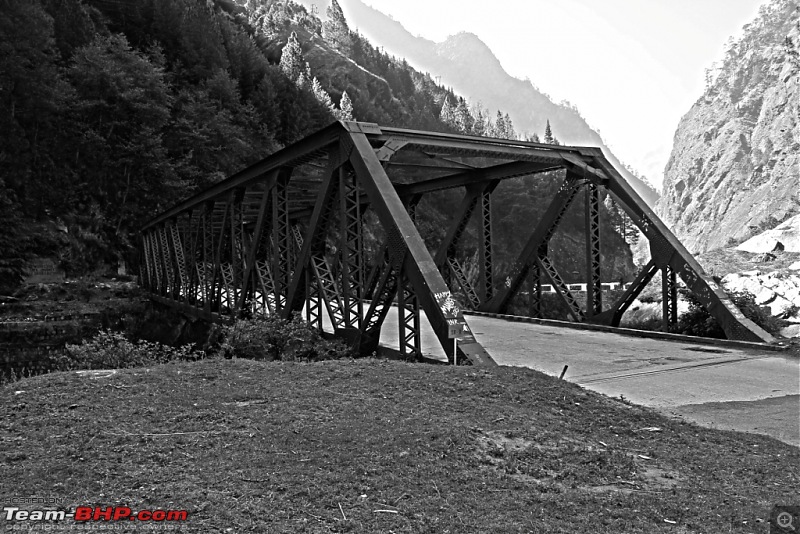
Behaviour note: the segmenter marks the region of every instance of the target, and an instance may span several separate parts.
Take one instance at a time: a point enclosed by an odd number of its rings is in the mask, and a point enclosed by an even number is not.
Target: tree
[[[348,56],[352,50],[353,46],[349,28],[341,8],[336,0],[331,0],[331,4],[326,11],[327,20],[323,24],[323,35],[326,41],[335,49]]]
[[[24,230],[25,225],[20,215],[21,211],[13,198],[13,192],[7,189],[1,176],[0,178],[0,224],[3,230],[0,234],[0,292],[4,293],[12,291],[23,280],[25,261],[28,256],[27,249],[30,238]]]
[[[471,132],[474,122],[464,98],[460,97],[457,105],[454,111],[454,125],[460,132],[466,134]]]
[[[537,143],[541,143],[541,141],[538,135],[535,132],[530,136],[529,141],[532,142]]]
[[[504,116],[505,134],[505,138],[513,140],[517,140],[517,135],[510,117],[507,112]]]
[[[306,62],[299,42],[296,33],[292,32],[289,37],[287,43],[282,50],[280,62],[280,67],[287,77],[292,81],[297,81],[300,76],[305,73],[307,63]]]
[[[549,120],[548,118],[546,125],[544,136],[544,143],[549,144],[555,144],[554,141],[555,139],[552,133],[551,125],[550,124]]]
[[[155,209],[174,198],[173,188],[179,187],[162,141],[163,130],[169,123],[172,100],[162,69],[152,64],[146,56],[132,49],[124,36],[113,34],[107,37],[100,36],[91,44],[76,50],[73,64],[68,73],[80,99],[77,109],[82,135],[78,143],[75,156],[80,165],[78,171],[83,183],[76,187],[77,203],[86,206],[99,206],[94,215],[102,224],[96,230],[108,237],[108,245],[127,246],[127,232],[144,219]],[[220,99],[229,98],[221,94],[231,85],[220,79]]]
[[[451,127],[455,127],[455,117],[454,108],[450,102],[448,94],[445,97],[440,113],[439,117],[442,122]]]
[[[483,112],[481,104],[479,102],[475,107],[473,118],[472,134],[480,136],[486,135],[487,126],[486,121],[486,117]]]
[[[498,110],[495,121],[494,131],[495,137],[500,138],[508,138],[508,133],[507,128],[504,116],[500,110]]]
[[[329,110],[332,115],[336,115],[336,111],[332,100],[329,94],[325,90],[322,86],[318,79],[319,78],[314,77],[312,81],[311,88],[312,92],[317,100],[327,109]]]
[[[345,121],[354,121],[353,107],[352,102],[349,96],[345,90],[341,96],[340,105],[339,119]]]

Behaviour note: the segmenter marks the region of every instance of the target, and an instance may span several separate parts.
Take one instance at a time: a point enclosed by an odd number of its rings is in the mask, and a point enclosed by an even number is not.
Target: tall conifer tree
[[[544,143],[549,144],[554,144],[555,139],[552,133],[551,124],[550,126],[549,119],[548,118],[546,125],[546,127],[544,135]]]
[[[440,116],[440,120],[449,126],[455,127],[455,114],[453,105],[450,103],[449,96],[445,95],[445,98],[441,109]]]
[[[280,63],[280,67],[289,79],[293,81],[297,81],[301,74],[305,74],[306,64],[301,47],[295,32],[292,32],[289,37],[287,43],[283,48]]]
[[[331,0],[331,4],[326,11],[327,19],[323,24],[323,35],[326,41],[334,48],[347,55],[352,51],[352,40],[347,22],[340,6],[336,0]]]
[[[353,108],[352,102],[349,96],[346,91],[344,91],[341,98],[340,103],[340,109],[339,116],[340,120],[349,121],[354,121]]]

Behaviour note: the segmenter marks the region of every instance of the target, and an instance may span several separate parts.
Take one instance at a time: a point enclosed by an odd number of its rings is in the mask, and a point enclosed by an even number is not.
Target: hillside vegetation
[[[125,262],[135,270],[137,229],[162,209],[236,172],[337,119],[359,120],[394,126],[515,138],[517,134],[506,114],[475,116],[460,96],[410,67],[404,60],[390,57],[349,29],[335,1],[325,22],[296,3],[272,0],[142,0],[3,0],[0,12],[0,219],[0,289],[7,291],[20,279],[26,258],[39,255],[54,258],[69,275],[79,275]],[[502,243],[521,241],[513,221],[535,219],[553,185],[546,179],[505,185],[497,195],[498,205],[513,200],[514,220],[498,221],[496,238]],[[612,278],[629,276],[633,268],[624,238],[624,221],[613,207],[604,207],[605,256],[613,259]],[[443,235],[458,192],[426,197],[421,212],[420,230],[432,248]],[[578,235],[571,229],[554,243],[568,272],[581,272],[584,253]],[[499,265],[511,263],[516,249],[499,247]],[[564,227],[576,229],[583,215],[575,210]],[[467,246],[461,253],[468,264],[474,252]]]

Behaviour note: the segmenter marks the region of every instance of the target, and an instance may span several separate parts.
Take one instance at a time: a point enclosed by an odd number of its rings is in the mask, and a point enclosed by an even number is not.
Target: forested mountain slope
[[[477,124],[483,125],[479,133],[513,135],[513,128],[498,129],[503,120],[477,122],[467,113],[464,100],[398,59],[389,56],[349,29],[341,15],[322,20],[293,1],[264,0],[5,0],[0,15],[0,164],[0,282],[15,280],[26,256],[53,256],[69,274],[80,274],[124,260],[135,266],[138,227],[160,210],[339,119],[354,119],[387,125],[427,130],[476,133]],[[420,230],[433,247],[444,233],[456,193],[425,198]],[[547,181],[508,184],[498,198],[532,199],[517,206],[517,216],[531,218],[551,184]],[[621,220],[609,212],[604,231],[607,256],[619,259],[613,277],[631,271],[630,252],[616,229]],[[499,219],[496,230],[501,244],[521,238],[510,220]],[[571,265],[583,257],[582,244],[563,239],[564,262]],[[511,252],[500,252],[499,261],[510,261]],[[442,119],[442,108],[452,114]]]
[[[691,251],[701,252],[740,242],[791,217],[800,212],[800,57],[800,5],[797,0],[774,0],[761,8],[757,18],[745,27],[744,35],[737,41],[730,43],[722,66],[708,73],[708,83],[704,94],[682,119],[675,134],[674,147],[666,170],[663,195],[659,203],[660,214]]]

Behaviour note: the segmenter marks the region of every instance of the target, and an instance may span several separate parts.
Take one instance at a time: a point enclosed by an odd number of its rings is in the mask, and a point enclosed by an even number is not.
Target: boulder
[[[800,337],[800,324],[794,324],[796,325],[791,325],[780,330],[781,335],[787,338],[793,338]]]
[[[736,247],[737,251],[738,250],[754,253],[766,253],[784,250],[784,245],[779,241],[773,237],[768,236],[764,234],[760,234],[748,240]]]

